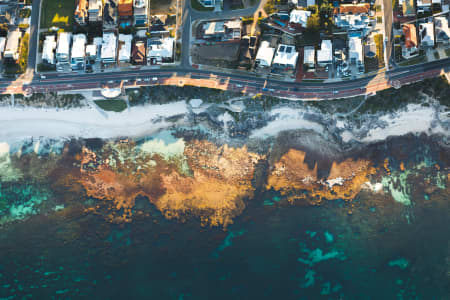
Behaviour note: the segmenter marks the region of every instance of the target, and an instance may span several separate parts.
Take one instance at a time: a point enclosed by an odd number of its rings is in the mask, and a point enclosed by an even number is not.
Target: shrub
[[[31,9],[27,8],[23,8],[25,9],[21,9],[19,12],[19,17],[22,18],[27,18],[31,16]]]

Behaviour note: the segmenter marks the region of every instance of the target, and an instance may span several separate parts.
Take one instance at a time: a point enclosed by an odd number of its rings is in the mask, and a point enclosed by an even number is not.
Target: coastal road
[[[394,82],[402,84],[418,81],[428,77],[436,77],[441,70],[450,71],[450,58],[421,65],[398,68],[392,71],[375,76],[349,81],[330,83],[300,82],[287,82],[278,80],[261,78],[244,74],[230,74],[223,72],[219,72],[179,67],[167,69],[139,70],[91,74],[52,74],[41,80],[34,80],[31,84],[23,86],[12,81],[0,80],[0,92],[15,91],[19,93],[22,89],[27,89],[31,92],[51,92],[56,91],[100,88],[106,85],[118,87],[123,79],[126,87],[157,84],[182,85],[187,84],[217,88],[222,88],[238,92],[257,93],[288,98],[305,99],[329,99],[366,94],[368,92],[381,90],[392,86]]]

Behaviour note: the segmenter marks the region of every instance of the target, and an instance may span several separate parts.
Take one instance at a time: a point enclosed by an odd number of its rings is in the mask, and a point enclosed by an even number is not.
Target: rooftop
[[[73,58],[81,58],[85,56],[85,47],[87,39],[85,34],[75,34],[73,37],[73,42],[71,56]]]
[[[317,50],[317,61],[318,63],[322,63],[331,62],[332,60],[332,44],[331,40],[322,40],[321,46],[321,50]]]
[[[101,58],[102,59],[114,59],[115,61],[116,56],[117,42],[117,38],[114,33],[103,33],[102,43]]]
[[[131,44],[133,37],[132,35],[119,34],[119,61],[125,61],[129,62],[131,55],[131,48],[132,44]]]
[[[417,37],[416,28],[414,24],[407,24],[403,25],[403,33],[405,37],[405,46],[406,48],[410,48],[417,47],[418,45]]]
[[[301,10],[297,10],[295,9],[291,11],[290,16],[290,23],[295,23],[299,24],[303,27],[306,28],[307,22],[307,20],[311,14],[311,12],[309,11]]]
[[[297,62],[298,56],[298,52],[296,52],[295,47],[296,46],[281,44],[278,47],[273,63],[279,65],[286,65],[290,66],[295,67]]]
[[[312,46],[308,46],[304,47],[304,64],[309,64],[314,65],[315,63],[315,48]]]
[[[57,46],[57,50],[56,53],[59,54],[64,54],[68,56],[69,54],[71,39],[71,33],[65,32],[60,32],[58,36]]]
[[[256,60],[260,66],[264,66],[267,67],[271,66],[274,54],[275,54],[275,48],[270,47],[270,43],[267,41],[262,41],[257,53],[256,58]]]

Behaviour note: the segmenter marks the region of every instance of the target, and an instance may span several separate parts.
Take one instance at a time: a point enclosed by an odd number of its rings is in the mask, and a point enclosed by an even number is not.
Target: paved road
[[[33,0],[32,5],[32,9],[30,29],[29,51],[28,60],[28,64],[27,69],[30,70],[30,68],[33,72],[35,70],[36,62],[37,44],[38,36],[38,26],[39,20],[40,6],[41,0]]]
[[[219,83],[226,83],[226,87],[231,90],[265,94],[269,95],[305,99],[329,99],[364,94],[370,91],[384,89],[390,86],[392,82],[397,81],[402,84],[420,80],[424,78],[437,76],[441,70],[450,71],[450,58],[421,65],[401,68],[381,75],[349,81],[330,83],[323,83],[303,82],[299,83],[260,78],[250,75],[229,74],[224,72],[219,72],[179,67],[169,69],[135,70],[94,74],[82,74],[78,75],[66,74],[56,74],[48,75],[46,79],[36,80],[23,88],[30,88],[35,92],[47,92],[51,91],[99,88],[111,81],[118,87],[120,80],[128,80],[126,86],[135,85],[142,85],[163,84],[172,78],[185,78],[207,80],[214,76],[214,81]],[[4,91],[14,82],[2,80],[0,84],[0,91]],[[20,91],[21,85],[16,87]],[[174,85],[178,82],[170,82]]]
[[[393,13],[392,0],[383,0],[384,14],[385,36],[388,39],[386,43],[386,66],[389,67],[389,62],[391,61],[393,40],[393,32],[392,28],[393,22]]]

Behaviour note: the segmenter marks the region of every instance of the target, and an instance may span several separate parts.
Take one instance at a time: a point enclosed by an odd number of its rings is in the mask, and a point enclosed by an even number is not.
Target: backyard
[[[72,30],[74,19],[74,14],[76,3],[76,1],[72,0],[43,0],[41,14],[41,19],[40,23],[41,28],[49,28],[53,26],[64,28],[70,30]]]

